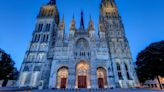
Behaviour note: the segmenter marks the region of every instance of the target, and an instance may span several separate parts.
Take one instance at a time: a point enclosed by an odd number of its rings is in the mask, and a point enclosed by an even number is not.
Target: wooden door
[[[103,78],[98,78],[98,84],[99,88],[104,88],[104,82]]]
[[[61,84],[60,88],[66,88],[66,84],[67,78],[61,78]]]
[[[78,76],[78,88],[87,88],[87,77],[85,76]]]

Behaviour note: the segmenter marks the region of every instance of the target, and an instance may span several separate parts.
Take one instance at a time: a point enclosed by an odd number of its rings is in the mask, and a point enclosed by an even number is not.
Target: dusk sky
[[[1,48],[11,55],[11,56],[16,63],[16,67],[19,69],[23,60],[26,51],[32,38],[32,33],[35,27],[36,19],[36,17],[39,12],[41,5],[45,4],[50,0],[1,0],[0,7],[0,48]],[[136,57],[138,53],[151,43],[154,42],[164,40],[164,0],[116,0],[117,5],[125,27],[126,36],[128,39],[134,61],[136,60]],[[64,14],[66,25],[66,32],[69,32],[68,31],[73,14],[74,14],[76,22],[76,27],[79,27],[80,19],[80,13],[81,9],[84,11],[85,27],[88,25],[89,17],[91,16],[94,21],[95,27],[97,32],[98,27],[99,9],[99,5],[101,1],[102,0],[57,0],[57,6],[59,10],[60,16],[61,19]]]

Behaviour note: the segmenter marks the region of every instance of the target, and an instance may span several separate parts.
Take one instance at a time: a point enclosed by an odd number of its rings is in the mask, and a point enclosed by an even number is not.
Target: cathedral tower
[[[37,17],[37,20],[35,29],[33,33],[33,36],[28,49],[26,52],[21,68],[20,76],[19,78],[18,85],[21,87],[37,87],[41,81],[44,82],[47,78],[48,77],[44,75],[48,75],[48,72],[45,72],[49,70],[51,60],[49,60],[48,61],[47,56],[50,46],[51,48],[54,42],[55,44],[56,39],[55,38],[57,34],[57,27],[59,24],[59,15],[58,10],[56,4],[56,0],[50,0],[49,3],[48,3],[40,8],[40,11]],[[46,82],[45,85],[47,84]]]
[[[136,86],[137,84],[137,79],[136,74],[134,68],[133,61],[130,50],[129,44],[126,37],[125,38],[125,33],[123,24],[120,16],[119,15],[118,10],[116,4],[114,0],[102,0],[100,8],[99,26],[99,34],[106,34],[104,35],[100,35],[100,37],[105,36],[108,45],[111,62],[113,67],[112,66],[114,81],[117,85],[116,86],[118,87],[127,88],[130,86]]]

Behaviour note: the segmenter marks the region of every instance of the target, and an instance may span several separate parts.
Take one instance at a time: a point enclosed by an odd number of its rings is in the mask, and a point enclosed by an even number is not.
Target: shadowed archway
[[[100,68],[97,68],[97,72],[98,86],[100,88],[106,88],[107,86],[107,76],[106,69],[102,67],[98,67]]]
[[[59,69],[57,73],[57,88],[67,88],[68,80],[68,67],[63,67],[59,68]]]

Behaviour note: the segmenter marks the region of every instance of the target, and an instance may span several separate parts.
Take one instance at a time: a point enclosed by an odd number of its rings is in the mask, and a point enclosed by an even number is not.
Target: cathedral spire
[[[50,0],[48,4],[52,5],[56,5],[56,0]]]
[[[90,15],[90,19],[88,27],[88,31],[94,31],[94,24],[92,19]]]
[[[64,30],[65,29],[65,25],[64,16],[63,14],[62,20],[59,26],[61,30]]]
[[[70,27],[70,30],[74,30],[75,28],[75,22],[74,15],[73,15]]]
[[[81,13],[81,18],[80,25],[80,29],[84,29],[85,28],[84,25],[83,12],[82,10]]]

